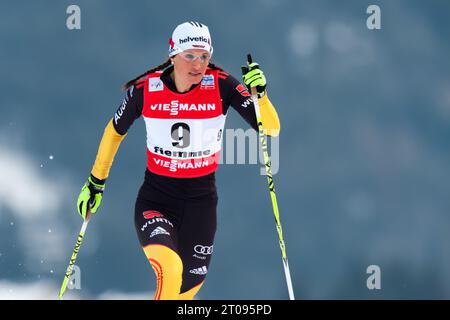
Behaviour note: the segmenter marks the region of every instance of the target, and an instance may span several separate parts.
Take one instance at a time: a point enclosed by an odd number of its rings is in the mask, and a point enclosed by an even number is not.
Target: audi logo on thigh
[[[211,246],[196,245],[194,248],[194,251],[199,254],[205,255],[209,255],[213,253],[213,245]]]

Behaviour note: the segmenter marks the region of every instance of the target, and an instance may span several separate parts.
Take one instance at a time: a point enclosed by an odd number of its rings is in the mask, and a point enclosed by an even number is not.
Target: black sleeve
[[[125,97],[122,103],[119,107],[114,115],[113,121],[113,125],[115,129],[118,133],[122,135],[126,134],[129,129],[136,119],[140,117],[142,113],[143,103],[143,85],[138,83],[127,90]]]
[[[224,114],[226,114],[229,106],[231,105],[245,120],[250,126],[256,130],[258,130],[255,111],[253,102],[250,94],[246,87],[239,82],[236,78],[222,71],[219,75],[219,83],[220,93],[222,100]]]

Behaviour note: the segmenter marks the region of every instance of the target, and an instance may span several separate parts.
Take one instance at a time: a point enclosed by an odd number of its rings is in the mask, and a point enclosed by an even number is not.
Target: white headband
[[[172,36],[169,40],[169,58],[179,53],[189,49],[202,49],[208,51],[212,56],[213,50],[209,29],[206,25],[196,22],[191,21],[183,23],[177,26],[173,32]]]

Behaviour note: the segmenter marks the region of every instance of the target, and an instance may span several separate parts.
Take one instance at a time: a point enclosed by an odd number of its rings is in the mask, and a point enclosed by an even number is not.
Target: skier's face
[[[202,78],[205,73],[209,63],[210,55],[208,51],[200,49],[189,49],[173,57],[174,65],[174,71],[176,75],[176,78],[181,79],[185,82],[191,84],[196,84],[200,82]]]

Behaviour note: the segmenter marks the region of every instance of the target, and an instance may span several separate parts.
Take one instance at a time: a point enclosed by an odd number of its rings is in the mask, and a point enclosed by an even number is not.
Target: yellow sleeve
[[[121,142],[125,138],[126,134],[121,136],[114,128],[111,118],[104,131],[103,136],[100,143],[95,161],[91,172],[93,176],[99,179],[103,180],[107,178],[110,170],[112,166],[113,161]]]
[[[279,135],[280,131],[280,123],[278,115],[276,110],[266,94],[262,98],[258,99],[263,126],[263,130],[266,135],[273,136],[275,137]]]

